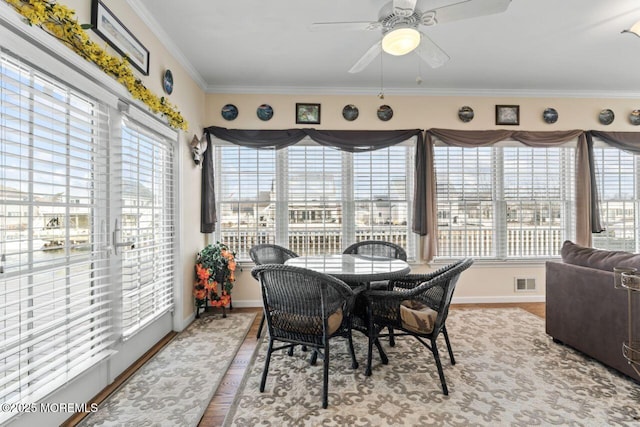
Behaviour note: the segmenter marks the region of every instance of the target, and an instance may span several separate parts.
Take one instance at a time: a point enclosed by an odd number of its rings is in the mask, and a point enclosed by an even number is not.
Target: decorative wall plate
[[[236,119],[238,115],[238,110],[236,106],[232,104],[227,104],[222,108],[221,113],[222,117],[226,120],[230,121]]]
[[[391,107],[387,105],[382,105],[378,108],[377,113],[377,115],[379,119],[383,121],[387,121],[391,119],[393,116],[393,111]]]
[[[271,119],[273,116],[273,110],[271,106],[267,104],[261,104],[257,109],[257,115],[259,119],[263,121],[267,121]]]
[[[464,106],[460,108],[458,112],[458,116],[461,121],[466,123],[471,121],[474,117],[474,112],[472,108],[468,106]]]
[[[165,92],[169,95],[171,94],[173,90],[174,82],[172,72],[168,69],[164,71],[163,78],[163,88]]]
[[[614,113],[612,110],[608,109],[603,109],[599,114],[599,122],[604,125],[608,125],[612,123],[614,120]]]
[[[629,116],[630,123],[633,125],[640,125],[640,110],[636,109],[631,112]]]
[[[543,120],[547,123],[552,124],[556,122],[558,118],[558,114],[556,110],[553,108],[546,108],[543,113]]]
[[[359,114],[359,110],[358,109],[355,105],[351,104],[344,106],[342,113],[343,117],[348,121],[353,121],[358,118]]]

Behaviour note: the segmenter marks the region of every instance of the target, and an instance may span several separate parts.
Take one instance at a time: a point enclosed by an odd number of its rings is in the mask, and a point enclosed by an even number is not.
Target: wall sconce
[[[639,37],[640,37],[640,21],[638,21],[629,29],[628,30],[626,29],[621,32],[622,33],[631,33]]]

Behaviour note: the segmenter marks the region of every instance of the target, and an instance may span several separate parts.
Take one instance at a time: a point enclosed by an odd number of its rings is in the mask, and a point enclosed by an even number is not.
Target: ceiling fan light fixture
[[[385,34],[382,40],[382,48],[384,52],[395,56],[399,56],[407,54],[414,50],[420,43],[421,38],[419,32],[415,28],[407,27],[397,28]]]
[[[631,33],[639,37],[640,37],[640,21],[637,21],[630,29],[626,30],[626,29],[621,32],[623,33]]]

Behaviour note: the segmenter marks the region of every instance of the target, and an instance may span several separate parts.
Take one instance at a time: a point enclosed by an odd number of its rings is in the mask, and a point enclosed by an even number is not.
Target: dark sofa
[[[565,240],[561,252],[563,262],[554,262],[550,261],[546,263],[546,332],[555,340],[574,348],[606,365],[615,369],[639,382],[640,378],[622,355],[622,342],[628,339],[628,301],[627,290],[614,288],[613,267],[636,267],[640,273],[640,255],[619,251],[606,251],[580,246]],[[633,313],[635,322],[640,322],[640,309]]]

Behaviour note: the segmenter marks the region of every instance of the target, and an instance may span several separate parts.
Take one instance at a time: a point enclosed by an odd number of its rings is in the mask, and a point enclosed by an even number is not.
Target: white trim
[[[145,6],[141,2],[132,0],[125,0],[131,8],[158,39],[160,42],[181,65],[186,70],[189,75],[200,87],[204,91],[206,90],[207,84],[200,74],[187,58],[183,54],[181,49],[174,43],[172,38],[164,31],[162,25],[159,24]]]
[[[483,89],[437,88],[414,88],[384,88],[385,95],[420,96],[471,97],[512,98],[577,98],[634,99],[640,98],[640,92],[614,91],[595,91],[577,90],[573,91],[559,90],[496,89],[489,88]],[[206,85],[204,89],[207,94],[257,94],[332,95],[375,95],[380,91],[380,87],[364,87],[360,88],[348,87],[304,87],[282,86],[232,86]]]
[[[542,302],[546,302],[546,295],[515,295],[513,296],[500,296],[478,297],[453,297],[452,304],[484,304],[507,303],[523,303]]]

